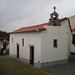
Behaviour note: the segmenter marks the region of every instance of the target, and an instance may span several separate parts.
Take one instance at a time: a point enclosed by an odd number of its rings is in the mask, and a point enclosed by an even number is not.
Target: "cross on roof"
[[[55,13],[55,11],[56,7],[54,6],[53,8]]]

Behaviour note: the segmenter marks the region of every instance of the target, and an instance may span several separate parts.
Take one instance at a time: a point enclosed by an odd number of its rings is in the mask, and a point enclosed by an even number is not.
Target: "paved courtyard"
[[[46,67],[44,69],[50,72],[56,73],[54,74],[57,75],[75,75],[75,55],[71,55],[70,60],[69,58],[69,63],[61,65],[58,65]]]

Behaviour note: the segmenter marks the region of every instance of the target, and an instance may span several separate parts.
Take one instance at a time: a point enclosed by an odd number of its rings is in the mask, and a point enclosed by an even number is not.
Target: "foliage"
[[[3,41],[5,38],[5,40],[9,40],[9,33],[8,33],[4,31],[1,31],[0,29],[0,41]]]

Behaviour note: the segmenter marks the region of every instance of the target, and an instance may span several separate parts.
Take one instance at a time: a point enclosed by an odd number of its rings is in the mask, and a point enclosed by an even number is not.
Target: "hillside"
[[[4,31],[1,31],[0,29],[0,41],[5,40],[3,39],[8,40],[9,40],[9,33],[8,33]]]

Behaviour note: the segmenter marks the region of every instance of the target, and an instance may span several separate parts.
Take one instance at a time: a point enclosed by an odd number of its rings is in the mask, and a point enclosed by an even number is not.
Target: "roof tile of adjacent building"
[[[75,28],[74,29],[73,27],[72,32],[75,32]]]
[[[19,33],[26,32],[39,31],[43,31],[47,29],[44,27],[48,25],[48,23],[44,23],[44,24],[35,25],[35,26],[23,27],[19,29],[12,32],[10,33]],[[66,17],[61,19],[60,18],[60,22],[64,21],[69,18]]]
[[[5,42],[9,44],[11,42],[9,41],[0,41],[0,43]]]

